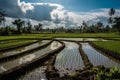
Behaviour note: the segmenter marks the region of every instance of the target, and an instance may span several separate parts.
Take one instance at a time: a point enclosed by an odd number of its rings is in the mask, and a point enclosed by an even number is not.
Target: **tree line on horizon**
[[[15,34],[30,33],[38,33],[49,32],[54,33],[59,32],[74,33],[97,33],[112,32],[119,32],[120,34],[120,16],[116,16],[114,17],[115,12],[116,12],[114,8],[111,8],[108,13],[109,17],[108,22],[110,24],[105,26],[101,21],[98,21],[96,24],[88,25],[87,22],[83,21],[82,25],[77,27],[69,28],[67,29],[63,27],[60,27],[52,29],[46,28],[48,29],[43,29],[43,24],[39,23],[36,26],[35,24],[33,28],[32,26],[33,26],[30,21],[26,22],[21,19],[17,19],[12,22],[12,24],[16,26],[16,27],[9,26],[5,26],[5,24],[6,18],[5,20],[6,15],[4,11],[2,10],[0,10],[0,25],[3,24],[3,27],[0,27],[0,35],[10,35]]]

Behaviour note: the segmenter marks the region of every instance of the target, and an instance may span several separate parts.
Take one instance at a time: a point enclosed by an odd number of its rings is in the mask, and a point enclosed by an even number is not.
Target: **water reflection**
[[[0,58],[7,56],[8,56],[20,53],[31,49],[36,48],[39,46],[43,45],[49,41],[47,40],[39,42],[29,45],[30,46],[27,46],[18,48],[7,52],[0,52]]]
[[[57,49],[60,45],[61,47],[61,43],[60,43],[56,41],[54,41],[51,45],[51,50]]]
[[[20,64],[21,64],[31,61],[36,57],[34,54],[29,54],[31,55],[28,55],[22,58],[20,58],[20,62],[19,60]]]
[[[55,46],[57,49],[59,46],[59,45],[58,42],[54,41],[53,43],[45,48],[44,48],[33,53],[30,53],[30,54],[16,59],[2,64],[0,66],[1,70],[0,68],[0,72],[4,72],[1,67],[3,67],[7,70],[8,70],[15,67],[28,62],[32,61],[34,59],[38,58],[48,52],[54,49],[51,49],[51,46]],[[47,42],[49,41],[45,41],[43,42]],[[58,45],[56,45],[57,43]]]
[[[80,43],[82,44],[82,48],[85,53],[85,55],[86,53],[91,63],[95,66],[100,65],[104,65],[106,67],[114,67],[115,65],[119,68],[120,68],[120,64],[111,60],[111,59],[103,55],[94,49],[87,43]]]
[[[79,51],[78,47],[79,49],[79,45],[75,44],[77,43],[69,42],[64,42],[66,46],[65,49],[60,52],[57,56],[55,63],[55,67],[59,72],[61,77],[65,75],[63,74],[67,74],[75,72],[75,71],[83,68],[84,66],[82,59],[80,55]]]
[[[47,80],[46,76],[45,71],[47,68],[47,66],[42,66],[38,68],[29,73],[24,76],[21,77],[17,80]]]
[[[104,39],[98,38],[57,38],[56,39],[62,40],[66,40],[79,41],[109,41]]]

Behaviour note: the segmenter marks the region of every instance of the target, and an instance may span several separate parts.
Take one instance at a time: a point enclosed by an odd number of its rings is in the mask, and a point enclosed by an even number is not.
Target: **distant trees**
[[[35,30],[37,31],[41,31],[42,34],[42,24],[40,22],[38,25],[34,25]]]
[[[82,27],[82,32],[86,33],[88,29],[88,26],[86,22],[84,21],[83,20]]]
[[[25,22],[20,19],[18,19],[13,22],[12,23],[17,26],[18,34],[21,34],[22,32],[22,27]]]
[[[29,20],[27,24],[28,26],[28,30],[27,28],[28,33],[32,33],[32,25],[30,21]]]
[[[3,21],[4,23],[4,28],[5,26],[5,12],[2,10],[0,10],[0,25]]]
[[[113,8],[111,8],[108,13],[110,17],[109,17],[108,21],[111,25],[113,21],[113,16],[115,13],[115,9]]]
[[[56,27],[52,29],[43,29],[43,24],[41,23],[34,25],[34,27],[32,27],[32,23],[30,21],[26,22],[20,19],[17,19],[12,22],[14,26],[15,24],[17,28],[15,28],[12,26],[5,26],[5,16],[6,16],[3,10],[0,10],[0,24],[4,23],[4,26],[2,27],[0,27],[0,35],[4,35],[2,34],[8,35],[12,33],[13,34],[29,33],[39,33],[39,32],[43,33],[44,30],[44,32],[53,33],[60,33],[58,32],[62,33],[66,32],[67,33],[94,33],[109,32],[118,32],[116,31],[120,32],[120,16],[116,16],[118,17],[114,16],[114,15],[116,11],[114,8],[111,8],[108,13],[109,17],[108,22],[110,25],[105,25],[100,21],[99,21],[94,24],[89,25],[87,22],[83,21],[82,25],[80,25],[77,27],[74,26],[70,28],[66,28],[63,26],[60,27],[60,26],[56,28]]]
[[[109,16],[108,22],[111,24],[112,28],[116,28],[119,32],[120,34],[120,16],[114,17],[113,16],[115,13],[116,12],[114,8],[111,8],[108,13],[110,17]]]
[[[120,17],[114,17],[113,22],[113,27],[117,29],[119,32],[120,35]]]

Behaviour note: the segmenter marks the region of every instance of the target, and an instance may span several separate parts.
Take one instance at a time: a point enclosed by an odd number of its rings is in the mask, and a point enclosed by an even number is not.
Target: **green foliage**
[[[113,23],[113,28],[114,26],[117,30],[118,28],[119,33],[120,31],[120,17],[116,17],[112,20],[114,20]]]
[[[22,27],[25,22],[20,19],[16,20],[12,23],[17,26],[18,32],[20,35],[22,32]]]
[[[27,28],[29,34],[30,33],[32,32],[32,25],[30,21],[28,23],[28,30]]]
[[[35,30],[37,31],[41,31],[42,34],[42,24],[40,22],[39,24],[34,26]]]
[[[91,69],[91,73],[92,71],[96,76],[97,80],[119,80],[120,78],[119,74],[120,76],[120,72],[116,66],[112,68],[106,68],[102,66],[98,66],[100,67],[94,67]]]

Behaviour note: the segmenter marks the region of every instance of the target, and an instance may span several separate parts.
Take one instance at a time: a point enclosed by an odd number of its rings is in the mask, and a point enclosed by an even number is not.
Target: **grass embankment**
[[[12,39],[25,38],[42,38],[40,39],[45,38],[47,39],[48,38],[61,37],[70,38],[83,37],[87,37],[85,38],[91,37],[95,38],[99,37],[106,38],[112,38],[110,37],[116,38],[120,38],[120,34],[119,36],[117,33],[45,33],[41,34],[24,34],[20,35],[8,36],[0,36],[0,40]]]
[[[1,43],[0,45],[0,49],[9,47],[14,46],[26,44],[33,42],[33,40],[19,40],[15,41],[13,40],[5,43]]]
[[[100,42],[91,42],[98,46],[104,49],[117,53],[120,55],[120,41],[108,41],[102,42],[98,41]]]

